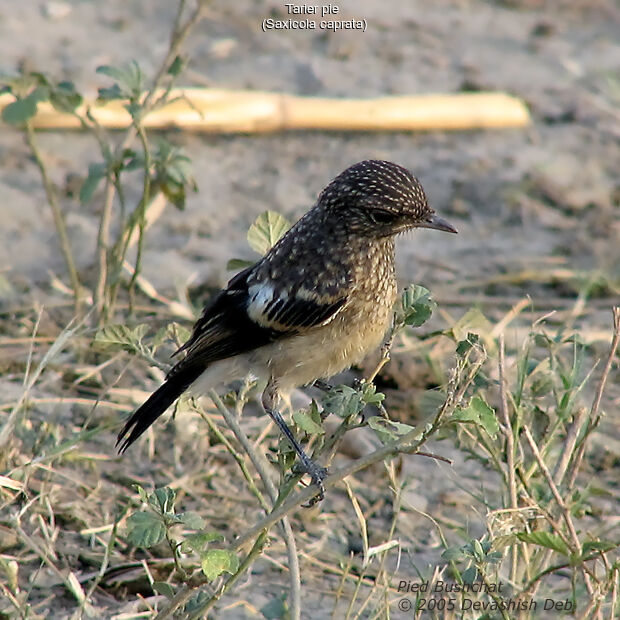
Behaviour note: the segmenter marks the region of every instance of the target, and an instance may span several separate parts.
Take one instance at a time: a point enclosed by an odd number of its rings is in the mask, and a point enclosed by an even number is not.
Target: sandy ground
[[[436,319],[438,327],[460,316],[479,295],[493,296],[490,313],[529,293],[542,313],[557,299],[569,307],[584,283],[595,276],[608,283],[577,326],[602,349],[609,336],[609,312],[620,278],[619,166],[620,13],[614,0],[482,2],[478,0],[385,2],[378,0],[340,3],[341,17],[368,20],[367,32],[261,32],[260,23],[267,16],[286,18],[284,2],[240,0],[233,3],[215,0],[208,16],[189,39],[190,70],[183,83],[233,88],[274,90],[308,95],[360,97],[472,90],[504,90],[526,100],[534,123],[526,130],[376,134],[311,132],[250,136],[167,135],[191,156],[200,193],[190,196],[184,213],[169,207],[148,235],[143,273],[161,292],[174,295],[175,288],[190,284],[222,285],[230,275],[224,268],[229,257],[254,258],[244,234],[257,215],[269,207],[294,220],[303,213],[330,179],[352,163],[367,158],[390,159],[411,168],[420,179],[434,208],[459,229],[458,237],[423,231],[399,240],[398,266],[401,283],[416,281],[431,288],[447,313]],[[10,72],[20,65],[74,82],[81,91],[93,93],[106,82],[94,73],[96,66],[136,59],[149,75],[164,55],[175,3],[168,1],[77,0],[62,2],[0,0],[0,70]],[[9,283],[0,300],[5,307],[32,305],[34,298],[53,299],[49,286],[50,274],[65,275],[39,176],[18,131],[0,128],[0,273]],[[410,458],[411,500],[421,510],[456,510],[468,504],[460,485],[475,485],[479,470],[458,462],[452,470]],[[87,162],[98,161],[93,139],[79,133],[50,132],[39,135],[54,181],[63,189],[68,175],[84,175]],[[97,222],[93,210],[62,194],[74,250],[82,270],[92,262]],[[426,521],[414,512],[402,536],[412,541],[405,574],[415,578],[414,566],[425,566],[437,559],[426,543],[433,537]],[[259,572],[240,589],[240,598],[252,596],[256,606],[280,589],[272,574],[266,587]],[[315,617],[328,617],[332,607],[322,599],[326,584],[312,582],[307,610]],[[20,391],[17,375],[1,381],[10,398]],[[454,471],[466,471],[465,480]]]
[[[413,134],[289,134],[243,137],[173,136],[193,158],[200,194],[191,197],[186,214],[170,210],[149,241],[145,272],[159,288],[197,273],[199,278],[224,279],[223,266],[228,257],[246,252],[244,233],[257,214],[268,207],[295,218],[311,205],[320,189],[336,174],[355,161],[367,158],[388,158],[408,166],[419,176],[435,208],[455,223],[462,234],[446,239],[425,232],[402,241],[399,256],[402,281],[426,279],[424,261],[433,260],[446,267],[428,278],[433,284],[447,271],[457,281],[500,269],[543,268],[550,256],[562,257],[568,269],[612,268],[620,264],[617,221],[618,118],[617,41],[618,14],[612,2],[542,3],[522,3],[522,8],[482,2],[388,3],[365,1],[341,10],[348,16],[368,19],[369,31],[317,34],[285,31],[264,33],[259,28],[262,18],[283,13],[285,5],[275,2],[214,3],[209,18],[200,25],[189,43],[192,72],[212,86],[271,90],[330,96],[366,96],[459,91],[463,88],[502,90],[521,96],[529,105],[536,123],[530,130]],[[4,70],[13,70],[21,62],[34,69],[74,81],[81,90],[93,92],[103,82],[93,71],[101,64],[119,64],[133,57],[148,71],[154,69],[165,50],[174,2],[68,2],[68,15],[54,19],[45,16],[51,2],[10,3],[0,3],[0,56]],[[34,167],[25,163],[23,141],[10,130],[0,135],[2,211],[0,215],[6,240],[0,249],[0,266],[22,276],[45,280],[49,267],[61,271],[49,211],[41,208],[42,194]],[[90,138],[77,134],[50,133],[40,137],[45,150],[53,155],[51,163],[55,179],[62,185],[67,173],[84,174],[84,161],[97,160]],[[90,258],[95,224],[90,212],[67,200],[73,241],[84,265]]]

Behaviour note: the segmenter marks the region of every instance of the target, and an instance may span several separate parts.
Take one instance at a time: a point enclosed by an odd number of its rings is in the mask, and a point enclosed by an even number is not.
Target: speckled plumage
[[[394,246],[392,238],[382,238],[371,244],[350,244],[338,262],[339,268],[327,269],[326,276],[317,275],[318,285],[311,288],[305,284],[303,290],[314,301],[324,306],[342,301],[342,305],[320,324],[283,340],[277,340],[254,351],[250,358],[250,366],[259,369],[259,374],[266,378],[273,377],[276,384],[282,392],[288,392],[296,386],[308,384],[319,378],[327,378],[359,362],[370,352],[379,346],[390,323],[396,292],[396,282],[394,268]]]
[[[337,373],[362,360],[367,353],[378,347],[390,323],[396,292],[394,261],[394,235],[417,226],[457,232],[430,209],[422,186],[409,171],[395,163],[370,160],[355,164],[336,177],[321,193],[315,205],[254,265],[236,275],[205,309],[187,343],[180,350],[186,354],[171,370],[165,382],[131,417],[119,435],[123,451],[185,390],[202,393],[219,383],[240,377],[249,371],[269,381],[262,400],[265,408],[288,437],[293,438],[276,409],[280,394],[294,388]],[[321,472],[294,442],[302,463],[318,485],[322,479]]]

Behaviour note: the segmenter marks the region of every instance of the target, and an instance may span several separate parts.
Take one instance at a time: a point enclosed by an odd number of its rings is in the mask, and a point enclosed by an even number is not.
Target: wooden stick
[[[216,133],[244,132],[248,133],[306,129],[349,131],[400,131],[459,130],[493,128],[524,127],[530,123],[529,113],[523,101],[503,93],[468,93],[445,95],[392,96],[370,99],[341,99],[306,97],[258,91],[237,91],[196,88],[173,89],[170,98],[173,102],[150,113],[144,120],[145,127],[158,129],[177,128]],[[78,108],[77,113],[84,116],[88,105],[97,122],[107,128],[123,129],[130,125],[131,119],[124,107],[125,101],[111,101],[103,106],[91,101]],[[81,126],[78,119],[71,115],[57,112],[48,102],[41,102],[33,125],[40,129],[77,129]],[[0,110],[15,100],[11,94],[0,95]]]

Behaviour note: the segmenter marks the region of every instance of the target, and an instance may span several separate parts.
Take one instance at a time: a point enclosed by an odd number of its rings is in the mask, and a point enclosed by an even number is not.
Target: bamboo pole
[[[255,133],[285,130],[392,131],[458,130],[521,127],[528,125],[530,121],[529,112],[522,100],[503,93],[467,93],[440,95],[389,96],[370,99],[343,99],[308,97],[257,91],[237,91],[197,88],[173,89],[168,104],[149,113],[144,120],[144,127],[157,129],[176,128],[214,133]],[[103,105],[91,100],[76,110],[82,116],[89,105],[93,116],[102,127],[120,129],[130,126],[131,119],[123,101],[112,101]],[[33,123],[36,129],[77,129],[81,126],[78,119],[71,115],[58,112],[48,102],[40,102]],[[11,94],[0,95],[0,110],[14,100]]]

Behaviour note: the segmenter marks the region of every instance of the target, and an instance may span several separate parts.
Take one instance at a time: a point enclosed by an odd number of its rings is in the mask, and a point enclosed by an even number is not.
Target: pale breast
[[[286,391],[294,387],[310,383],[319,378],[328,378],[361,361],[366,355],[379,347],[390,325],[396,292],[393,258],[393,245],[389,239],[384,243],[366,247],[366,253],[354,268],[353,286],[348,301],[332,320],[303,334],[262,347],[253,354],[254,362],[260,366],[266,365],[282,390]]]

